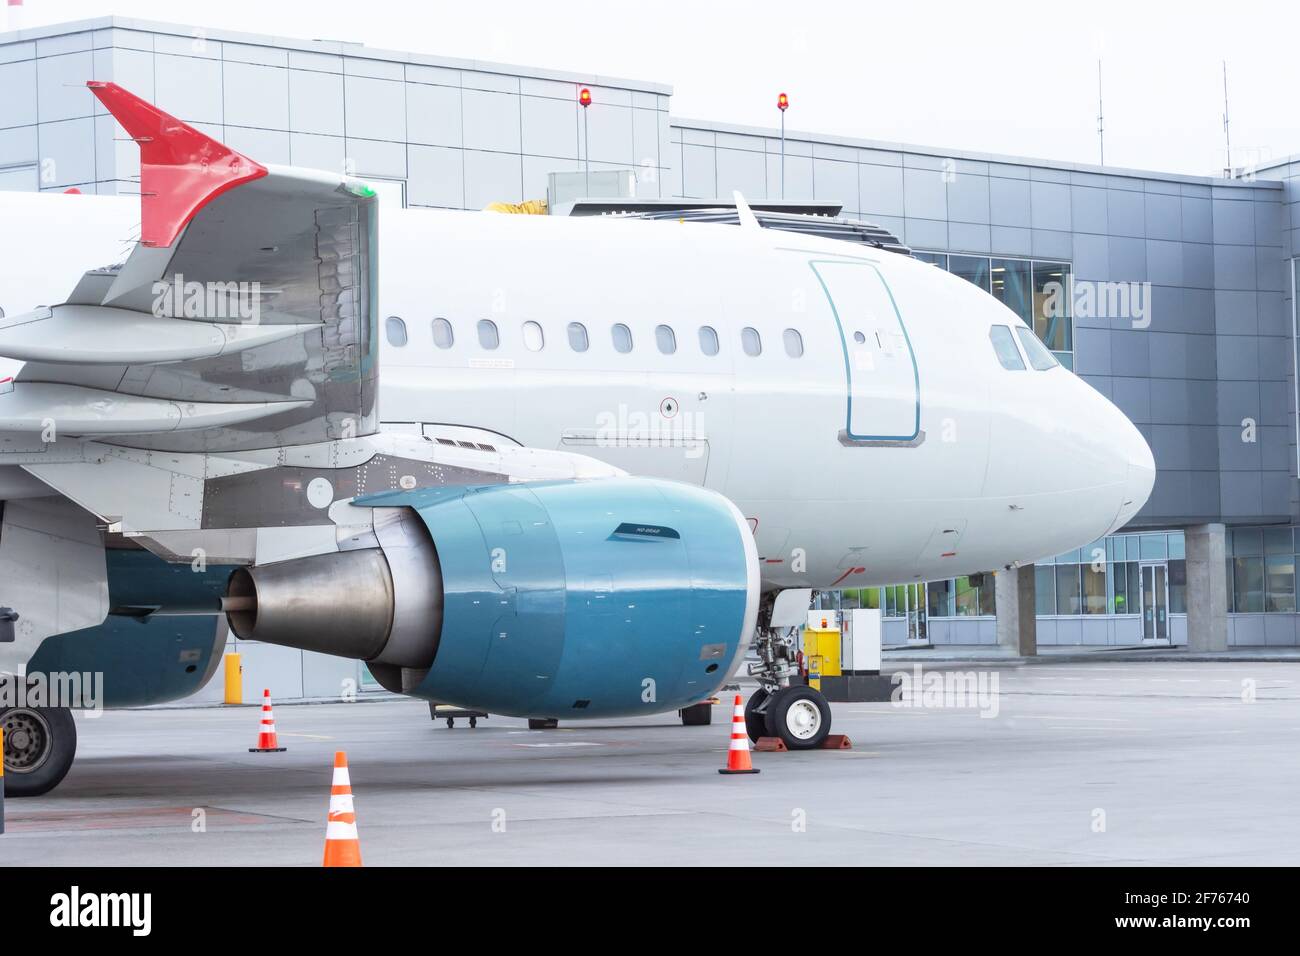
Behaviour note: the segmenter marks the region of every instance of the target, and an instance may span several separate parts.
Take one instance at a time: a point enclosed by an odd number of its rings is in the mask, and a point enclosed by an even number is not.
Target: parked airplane
[[[901,253],[763,227],[738,200],[739,226],[627,218],[383,210],[367,185],[332,173],[261,166],[108,82],[89,86],[141,148],[141,198],[4,194],[0,350],[14,369],[0,385],[0,597],[14,641],[0,645],[0,671],[31,675],[103,673],[103,705],[126,706],[186,697],[214,674],[230,627],[237,636],[364,660],[385,688],[433,700],[533,718],[613,716],[698,708],[757,646],[750,733],[775,732],[796,748],[814,746],[830,731],[830,711],[817,691],[793,685],[789,636],[770,617],[778,593],[929,579],[1003,568],[1078,546],[1125,525],[1149,497],[1154,459],[1139,433],[1111,403],[1064,368],[1013,313],[974,286]],[[9,792],[41,793],[59,783],[74,758],[75,732],[68,709],[11,704],[3,715]]]

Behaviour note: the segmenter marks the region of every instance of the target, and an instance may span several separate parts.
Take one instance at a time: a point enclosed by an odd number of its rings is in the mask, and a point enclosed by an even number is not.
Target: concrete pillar
[[[1224,524],[1213,523],[1186,528],[1185,532],[1186,552],[1186,591],[1188,650],[1194,652],[1223,651],[1227,649],[1227,613],[1226,534]]]
[[[1036,656],[1036,616],[1035,569],[1032,564],[998,572],[995,577],[996,632],[999,646],[1018,656]]]

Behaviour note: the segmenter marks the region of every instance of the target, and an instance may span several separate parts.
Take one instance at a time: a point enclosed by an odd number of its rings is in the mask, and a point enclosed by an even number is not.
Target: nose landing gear
[[[796,682],[801,674],[794,660],[793,628],[783,635],[779,629],[761,626],[754,645],[760,661],[749,666],[749,674],[760,682],[760,687],[748,700],[745,711],[747,733],[753,742],[764,736],[779,737],[791,751],[819,748],[830,732],[831,714],[829,705],[819,690]]]

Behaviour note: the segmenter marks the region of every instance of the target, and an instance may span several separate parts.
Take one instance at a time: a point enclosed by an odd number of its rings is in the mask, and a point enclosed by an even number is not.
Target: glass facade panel
[[[979,589],[971,585],[968,577],[960,577],[955,580],[955,603],[957,616],[978,616],[980,612]]]
[[[1005,259],[993,259],[991,263],[991,293],[1029,325],[1033,316],[1031,285],[1031,264],[1028,260]]]
[[[1242,528],[1232,530],[1232,556],[1249,556],[1262,554],[1262,536],[1261,529],[1256,528],[1252,529]]]
[[[1269,612],[1294,612],[1296,608],[1295,585],[1295,559],[1293,555],[1271,555],[1265,558],[1266,582],[1265,610]]]
[[[1182,559],[1170,559],[1168,566],[1168,577],[1169,611],[1175,614],[1186,614],[1186,562]]]
[[[1080,586],[1079,565],[1075,564],[1056,565],[1056,600],[1057,614],[1068,615],[1076,615],[1081,613],[1082,602]]]
[[[1087,614],[1105,614],[1107,610],[1106,589],[1106,576],[1104,565],[1085,564],[1080,566],[1082,580],[1083,600],[1083,612]]]
[[[1035,609],[1037,615],[1050,615],[1055,614],[1055,575],[1053,567],[1035,566]]]
[[[954,582],[950,580],[937,581],[926,584],[927,600],[927,612],[930,617],[948,617],[953,616],[953,602]]]
[[[1292,534],[1291,528],[1267,528],[1263,530],[1263,536],[1264,554],[1269,555],[1279,555],[1284,554],[1288,555],[1293,553]]]
[[[1071,273],[1069,264],[1059,263],[1033,262],[1033,287],[1032,326],[1036,334],[1053,352],[1068,353],[1073,351],[1072,330],[1072,317],[1070,305]],[[1062,360],[1068,367],[1073,364]]]
[[[1127,566],[1123,563],[1113,563],[1110,567],[1111,579],[1110,611],[1114,614],[1136,613],[1136,610],[1130,607],[1127,583]],[[1135,594],[1134,599],[1135,604],[1137,599]]]
[[[1127,592],[1129,599],[1127,613],[1136,614],[1141,613],[1141,597],[1140,566],[1136,561],[1125,564],[1125,570],[1127,581]]]
[[[988,258],[971,256],[949,255],[949,271],[967,280],[987,292],[991,292],[991,263]]]
[[[1167,536],[1163,534],[1144,534],[1140,536],[1140,558],[1144,560],[1164,560],[1168,558],[1167,547]]]
[[[1247,556],[1233,558],[1233,604],[1237,613],[1260,612],[1264,610],[1264,574],[1262,557]]]

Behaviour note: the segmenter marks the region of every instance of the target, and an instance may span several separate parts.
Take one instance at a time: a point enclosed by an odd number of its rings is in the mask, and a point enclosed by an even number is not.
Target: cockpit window
[[[1009,327],[1002,325],[995,325],[990,328],[989,335],[999,362],[1007,370],[1025,370],[1026,366],[1015,343],[1014,338]]]
[[[1036,370],[1045,370],[1055,367],[1060,364],[1053,354],[1031,329],[1024,327],[1016,327],[1016,333],[1032,368]]]

